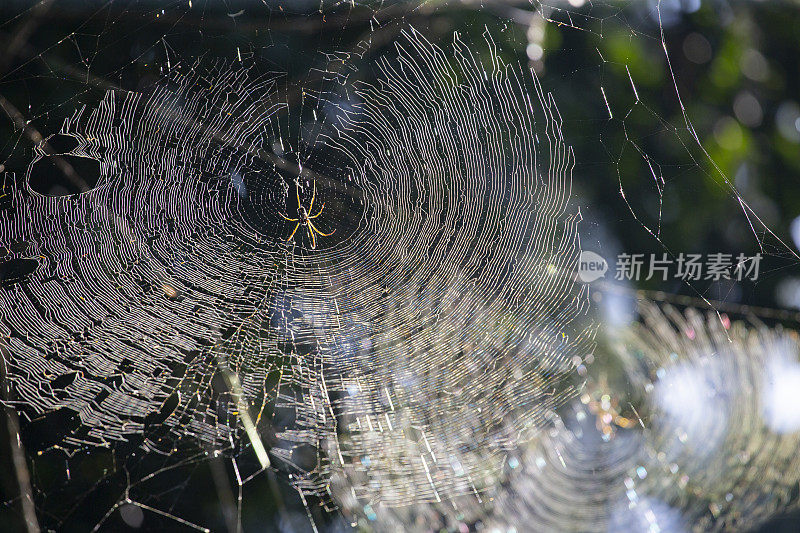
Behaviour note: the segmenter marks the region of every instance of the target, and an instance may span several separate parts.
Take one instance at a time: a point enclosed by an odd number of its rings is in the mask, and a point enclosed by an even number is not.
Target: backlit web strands
[[[448,503],[430,502],[393,509],[377,506],[352,508],[377,531],[425,531],[479,524],[486,530],[551,531],[658,531],[669,533],[754,530],[777,516],[797,507],[798,456],[800,418],[787,401],[800,385],[800,340],[796,332],[720,320],[717,314],[689,309],[682,313],[671,307],[640,301],[641,322],[623,330],[615,342],[615,360],[632,386],[621,394],[619,387],[589,381],[580,396],[551,418],[548,427],[507,454],[499,480],[483,494],[481,502],[457,498]]]
[[[800,383],[800,343],[796,332],[721,320],[716,313],[689,309],[682,313],[671,307],[641,301],[642,322],[627,330],[617,339],[616,356],[632,386],[624,397],[610,389],[588,390],[565,419],[531,445],[523,447],[517,470],[510,474],[510,481],[498,492],[492,511],[483,517],[488,527],[518,523],[537,524],[538,528],[576,531],[629,529],[670,532],[701,531],[750,531],[797,505],[798,461],[798,418],[782,396]],[[598,426],[601,414],[590,408],[603,394],[631,419],[629,424],[616,419],[611,438],[602,438]]]
[[[275,265],[282,255],[279,245],[243,226],[230,177],[232,167],[243,163],[233,158],[216,139],[227,137],[256,143],[278,106],[272,100],[272,81],[246,81],[244,71],[214,71],[214,85],[196,73],[177,74],[149,95],[109,93],[95,110],[81,109],[65,123],[61,135],[75,140],[71,154],[100,162],[98,187],[80,195],[53,198],[42,196],[25,187],[18,189],[6,179],[7,208],[3,210],[0,237],[12,260],[31,273],[1,292],[3,301],[0,325],[8,341],[10,379],[21,407],[33,416],[65,408],[79,428],[67,438],[66,445],[98,444],[143,434],[147,437],[153,424],[174,429],[177,436],[193,436],[208,442],[227,439],[230,428],[210,403],[207,392],[216,366],[211,348],[265,307],[264,301],[279,277]],[[144,448],[161,448],[161,443],[145,438]],[[265,349],[264,367],[274,364]],[[249,387],[250,375],[241,379]],[[31,166],[43,155],[38,152]]]
[[[591,351],[592,325],[585,322],[586,299],[569,274],[578,257],[577,211],[570,203],[573,154],[562,138],[556,104],[529,69],[504,63],[491,38],[477,46],[455,39],[452,49],[438,49],[413,30],[405,30],[394,52],[377,62],[378,83],[368,85],[334,74],[325,90],[303,92],[302,110],[292,110],[277,97],[281,77],[259,76],[242,67],[178,67],[147,95],[109,92],[95,109],[80,109],[59,134],[75,141],[70,154],[100,162],[98,187],[81,195],[50,198],[5,179],[0,241],[22,274],[1,291],[0,329],[8,344],[8,370],[18,408],[30,418],[55,416],[69,430],[58,447],[71,448],[130,440],[148,450],[171,452],[183,441],[235,451],[250,446],[262,464],[284,469],[303,494],[325,495],[332,473],[356,503],[393,506],[479,495],[495,481],[507,450],[535,434],[550,412],[575,394],[567,382],[575,363]],[[290,240],[285,218],[311,202],[312,193],[324,213],[316,222],[332,237],[318,236],[313,250],[300,230]]]
[[[573,358],[586,356],[592,329],[576,322],[586,305],[565,273],[577,258],[576,215],[569,209],[570,173],[574,157],[561,136],[558,112],[531,72],[516,65],[505,65],[487,35],[488,50],[473,51],[456,37],[452,51],[438,49],[413,32],[407,32],[395,59],[379,62],[379,82],[358,88],[360,103],[344,116],[329,142],[344,154],[370,211],[347,253],[330,272],[331,290],[341,312],[341,329],[330,341],[339,354],[330,379],[345,395],[335,403],[342,435],[329,455],[343,462],[336,475],[348,505],[395,506],[424,501],[437,501],[467,494],[476,497],[495,480],[507,448],[530,436],[543,423],[546,414],[572,395],[564,380],[573,368]]]
[[[762,324],[751,326],[711,313],[703,313],[690,309],[683,314],[668,305],[661,309],[651,303],[642,307],[643,323],[637,327],[617,351],[625,365],[626,372],[638,390],[645,390],[647,402],[642,410],[651,421],[645,434],[644,456],[639,463],[648,474],[643,480],[633,475],[635,491],[679,508],[687,523],[697,531],[754,529],[778,514],[797,507],[797,485],[800,480],[800,462],[796,453],[800,440],[800,419],[788,398],[800,383],[800,340],[796,331],[768,328]],[[693,495],[686,501],[683,490]]]

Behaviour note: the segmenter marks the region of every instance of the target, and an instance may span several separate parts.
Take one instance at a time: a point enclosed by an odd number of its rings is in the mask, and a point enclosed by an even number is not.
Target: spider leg
[[[310,228],[314,231],[315,231],[321,235],[322,236],[330,236],[335,233],[336,229],[334,229],[329,233],[324,233],[314,226],[310,221],[308,221]]]
[[[295,183],[296,187],[296,194],[298,205],[298,210],[300,209],[301,205],[301,203],[299,193],[299,187],[297,182]]]
[[[316,249],[316,240],[313,229],[312,230],[313,226],[309,226],[307,229],[312,241],[312,249]]]
[[[312,212],[315,198],[316,190],[316,183],[314,180],[313,185],[313,190],[312,197],[308,210],[309,213]]]
[[[287,241],[292,240],[292,239],[295,234],[297,230],[300,226],[301,224],[298,222],[295,227],[290,236],[286,239]]]
[[[281,213],[278,214],[283,218],[288,221],[294,221],[296,222],[300,219],[292,218],[287,217],[289,216],[284,215]]]
[[[322,206],[317,214],[312,216],[309,216],[309,219],[311,219],[319,217],[323,210],[325,206],[325,203],[323,203]],[[311,211],[310,209],[309,212]]]

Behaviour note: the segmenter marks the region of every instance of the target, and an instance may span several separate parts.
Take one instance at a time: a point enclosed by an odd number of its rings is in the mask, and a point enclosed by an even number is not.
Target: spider
[[[312,249],[316,249],[316,238],[315,233],[326,237],[335,234],[335,229],[329,233],[324,233],[314,226],[311,220],[320,216],[325,206],[325,202],[315,215],[310,215],[313,209],[316,191],[316,185],[314,181],[311,201],[308,210],[302,205],[299,194],[299,189],[296,185],[296,190],[298,206],[298,218],[291,218],[279,212],[281,217],[288,221],[297,223],[294,229],[286,241],[292,240],[296,232],[301,225],[305,226],[311,239],[312,245]]]

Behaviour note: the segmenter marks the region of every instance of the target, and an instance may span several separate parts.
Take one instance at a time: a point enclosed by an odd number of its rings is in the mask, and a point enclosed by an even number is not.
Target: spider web
[[[437,521],[450,528],[496,524],[502,515],[529,516],[543,527],[581,527],[552,507],[534,512],[521,494],[536,486],[563,505],[565,483],[509,473],[510,462],[570,468],[558,451],[576,441],[568,414],[587,393],[586,368],[592,361],[596,317],[589,314],[590,290],[572,277],[582,242],[600,242],[593,213],[571,181],[576,162],[569,136],[595,138],[599,153],[585,155],[581,175],[598,162],[616,173],[619,199],[656,249],[675,254],[662,214],[683,173],[703,172],[736,202],[759,248],[781,258],[795,254],[763,221],[705,149],[683,101],[667,47],[670,9],[497,3],[476,12],[477,20],[459,27],[447,11],[471,8],[423,4],[342,2],[220,10],[200,2],[163,5],[111,2],[41,51],[16,44],[25,60],[4,77],[27,86],[40,78],[70,84],[23,111],[5,98],[0,102],[17,129],[4,148],[5,168],[22,170],[5,176],[0,238],[5,250],[1,318],[6,406],[19,414],[32,478],[30,492],[6,502],[10,509],[31,498],[37,523],[54,528],[100,529],[125,527],[247,530],[270,519],[278,530],[427,527]],[[543,71],[548,28],[600,43],[616,38],[615,26],[662,55],[684,123],[672,125],[649,106],[634,63],[617,58],[564,58],[562,71]],[[608,443],[609,477],[597,486],[601,501],[615,501],[637,468],[655,469],[644,451],[664,452],[669,428],[645,443],[635,434]],[[653,477],[639,492],[686,512],[651,511],[666,529],[676,530],[704,515],[660,492]],[[45,1],[9,19],[18,41],[53,7]],[[136,45],[127,64],[108,60],[112,50],[137,31],[158,37]],[[627,187],[629,152],[643,160],[653,188]],[[614,523],[621,516],[580,503],[587,524]],[[650,126],[681,162],[660,164],[667,154],[640,134]],[[757,524],[783,508],[782,503],[758,506],[741,523]],[[191,499],[211,477],[215,515]],[[582,89],[550,95],[548,75]],[[589,99],[594,114],[578,117],[567,112],[578,99]],[[712,289],[688,285],[697,302],[711,305]],[[306,209],[318,231],[286,221]],[[626,376],[628,387],[644,391],[647,380]],[[185,43],[199,35],[205,44],[202,55]],[[716,505],[728,492],[698,500]],[[45,177],[64,175],[55,191]]]

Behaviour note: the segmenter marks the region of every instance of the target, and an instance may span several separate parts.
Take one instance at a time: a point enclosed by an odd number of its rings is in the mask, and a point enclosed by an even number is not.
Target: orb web
[[[510,481],[499,493],[487,524],[503,525],[507,516],[524,516],[529,523],[565,530],[633,528],[667,531],[750,531],[797,506],[797,419],[784,409],[785,391],[796,383],[800,352],[796,331],[737,321],[721,322],[716,314],[689,308],[682,312],[671,306],[643,300],[639,303],[642,321],[616,339],[615,355],[631,385],[624,393],[609,385],[586,390],[562,420],[533,445],[524,447],[518,469],[509,475]],[[614,431],[607,433],[598,430],[610,425]],[[615,416],[602,419],[609,412]]]
[[[790,418],[779,408],[787,388],[768,388],[760,378],[792,374],[791,356],[762,370],[746,367],[744,354],[707,359],[693,352],[700,344],[673,340],[663,317],[633,328],[641,346],[661,346],[647,357],[665,376],[625,367],[627,382],[598,383],[590,360],[612,369],[624,355],[591,352],[592,321],[584,319],[588,286],[572,286],[580,240],[609,259],[617,246],[605,226],[634,241],[628,251],[679,252],[690,247],[681,221],[706,210],[701,184],[710,185],[740,213],[728,229],[747,250],[796,260],[750,179],[730,165],[748,152],[715,145],[719,131],[742,133],[724,109],[694,109],[695,88],[714,81],[691,65],[682,20],[696,26],[690,37],[729,60],[699,33],[718,29],[694,3],[513,2],[465,3],[336,1],[286,4],[271,1],[230,12],[207,3],[109,2],[79,24],[45,2],[0,24],[0,39],[10,44],[0,63],[0,105],[13,129],[0,145],[0,169],[29,169],[6,177],[0,199],[0,330],[4,408],[22,414],[22,430],[9,432],[27,450],[33,488],[3,503],[5,511],[31,499],[42,523],[57,529],[113,529],[117,526],[249,530],[248,516],[272,517],[280,529],[315,527],[322,508],[341,507],[348,521],[368,530],[534,524],[541,528],[588,529],[629,525],[750,527],[793,505]],[[722,349],[722,304],[709,298],[736,295],[732,285],[682,282],[699,307],[719,307],[703,349]],[[746,438],[780,450],[740,464],[726,451],[747,448]],[[711,394],[705,409],[685,418],[670,398]],[[306,516],[284,504],[278,484],[298,488]],[[688,428],[719,444],[709,456],[696,453]],[[750,57],[760,58],[757,31],[736,36]],[[767,471],[776,495],[763,494],[750,470]],[[792,346],[757,329],[768,348]],[[661,362],[663,347],[672,346],[682,361]],[[747,405],[728,410],[721,398],[741,396]],[[46,20],[58,27],[24,44]],[[565,136],[580,150],[573,196],[572,172],[576,162]],[[697,431],[700,413],[714,413],[715,422]],[[318,231],[295,223],[305,209]],[[757,410],[749,379],[763,388]],[[207,486],[195,491],[196,473],[205,470]],[[653,395],[627,398],[632,385]],[[628,484],[643,504],[631,508]],[[591,287],[595,297],[607,288],[600,281]],[[743,340],[725,328],[728,343]],[[57,173],[62,189],[46,183]],[[705,460],[718,472],[701,472]]]
[[[611,382],[587,382],[580,397],[549,417],[545,429],[507,453],[502,470],[481,501],[454,498],[451,502],[423,502],[403,507],[370,509],[376,531],[482,528],[503,530],[518,528],[565,531],[620,530],[681,532],[754,530],[797,506],[798,464],[796,459],[798,416],[784,404],[800,378],[800,348],[796,331],[737,321],[721,324],[716,313],[689,308],[682,312],[671,306],[644,300],[640,301],[641,322],[616,338],[614,358],[631,385],[622,390]]]
[[[362,349],[341,375],[344,397],[339,403],[345,437],[337,451],[351,475],[353,496],[370,504],[383,503],[392,506],[482,491],[503,459],[502,451],[542,425],[545,415],[571,394],[572,359],[588,354],[593,328],[579,320],[587,303],[568,274],[577,254],[576,212],[569,204],[570,170],[574,159],[560,132],[559,117],[552,97],[543,93],[534,74],[516,65],[505,65],[492,51],[491,62],[482,62],[456,37],[453,55],[426,42],[417,34],[409,33],[396,61],[382,61],[380,83],[359,90],[358,116],[331,141],[348,152],[354,164],[363,161],[353,180],[370,193],[390,198],[387,207],[375,199],[374,231],[364,233],[377,239],[364,248],[371,256],[356,259],[353,269],[333,280],[334,288],[362,293],[362,299],[350,298],[344,319],[360,328],[367,322],[372,331],[360,335]],[[387,177],[388,183],[375,187],[375,170]],[[362,350],[366,339],[372,351]]]
[[[751,324],[689,309],[682,313],[669,305],[660,307],[644,301],[642,308],[643,321],[618,348],[620,358],[636,390],[643,391],[642,416],[650,419],[644,441],[644,453],[636,467],[643,469],[625,481],[634,493],[649,496],[680,510],[684,523],[697,530],[744,530],[758,527],[775,516],[797,506],[798,463],[794,451],[798,446],[797,417],[786,407],[787,391],[797,383],[800,355],[797,331],[780,327],[770,328],[756,321]],[[688,500],[681,494],[687,490],[696,497]]]
[[[67,155],[98,161],[101,175],[95,188],[77,195],[50,198],[8,179],[0,238],[12,244],[6,260],[26,265],[29,271],[4,289],[1,326],[8,341],[7,371],[18,409],[31,419],[57,418],[69,428],[57,448],[109,446],[121,440],[164,455],[198,444],[232,454],[244,448],[255,454],[262,467],[282,470],[303,495],[326,496],[332,470],[345,477],[358,500],[391,506],[483,492],[497,475],[506,449],[535,432],[548,413],[574,394],[569,378],[574,362],[591,350],[592,325],[585,319],[586,293],[570,276],[578,253],[578,211],[570,202],[572,151],[561,136],[559,111],[530,69],[502,61],[488,32],[478,54],[456,35],[451,48],[438,48],[409,27],[394,50],[375,63],[376,83],[359,82],[337,72],[303,91],[305,113],[288,113],[280,75],[259,74],[235,64],[179,64],[149,92],[108,92],[96,108],[80,107],[58,133],[74,143]],[[28,175],[45,153],[37,148]]]

